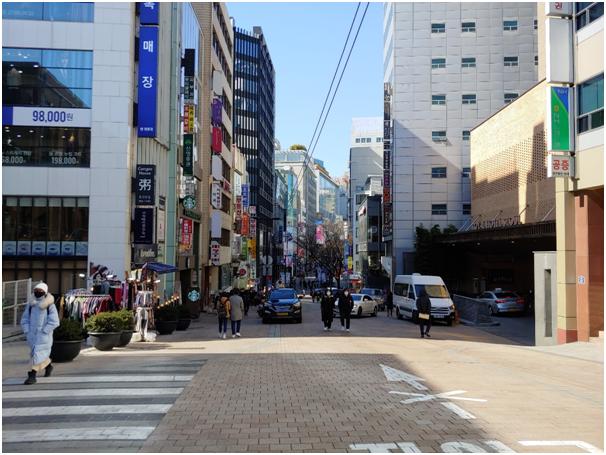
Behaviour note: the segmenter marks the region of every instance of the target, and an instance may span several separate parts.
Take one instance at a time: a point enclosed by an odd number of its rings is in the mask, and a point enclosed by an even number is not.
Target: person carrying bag
[[[429,332],[431,325],[431,302],[429,297],[425,289],[422,289],[420,292],[416,302],[416,306],[418,311],[419,324],[421,333],[421,338],[424,338],[425,336],[430,337]]]
[[[225,339],[227,330],[227,322],[230,317],[230,312],[231,308],[229,299],[226,293],[221,294],[218,302],[217,303],[217,312],[219,327],[219,338]]]

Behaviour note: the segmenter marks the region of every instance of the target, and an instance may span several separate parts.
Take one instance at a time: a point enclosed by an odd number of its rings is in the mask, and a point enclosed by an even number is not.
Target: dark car
[[[260,312],[262,317],[263,323],[269,323],[272,319],[289,320],[293,320],[298,323],[302,323],[302,318],[301,303],[294,289],[290,288],[274,289],[268,297]]]

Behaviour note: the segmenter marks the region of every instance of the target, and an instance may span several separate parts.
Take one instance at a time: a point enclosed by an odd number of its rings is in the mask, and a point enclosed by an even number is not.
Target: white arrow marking
[[[385,365],[380,364],[386,378],[390,382],[405,382],[409,384],[418,390],[429,390],[423,385],[418,381],[426,381],[423,379],[415,376]]]
[[[488,446],[494,449],[498,453],[516,453],[515,451],[503,443],[497,440],[487,440],[483,442]]]
[[[449,442],[441,444],[441,448],[444,453],[483,453],[485,452],[483,448],[471,443],[465,442]]]
[[[481,402],[485,402],[488,400],[474,398],[460,397],[452,396],[457,395],[462,393],[466,393],[466,391],[454,391],[437,394],[424,394],[412,393],[396,391],[390,391],[389,394],[395,394],[411,396],[417,397],[401,401],[404,404],[411,404],[409,403],[428,401],[434,399],[441,399],[460,400]]]
[[[399,447],[394,443],[376,443],[374,444],[351,444],[349,449],[356,450],[367,450],[371,453],[387,453],[391,449],[396,449]]]
[[[476,417],[472,414],[466,411],[457,405],[453,403],[447,402],[442,402],[441,404],[446,408],[450,410],[456,414],[463,419],[475,419]]]
[[[539,446],[572,446],[580,448],[590,453],[602,453],[603,451],[592,445],[583,441],[573,441],[575,440],[567,441],[559,441],[518,441],[521,445],[534,447]]]

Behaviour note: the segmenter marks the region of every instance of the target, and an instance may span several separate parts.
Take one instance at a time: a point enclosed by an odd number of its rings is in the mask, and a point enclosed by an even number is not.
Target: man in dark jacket
[[[345,289],[339,297],[339,304],[338,304],[340,316],[341,326],[341,330],[346,330],[348,333],[350,330],[350,326],[351,312],[354,306],[353,299],[348,289]]]
[[[429,332],[431,325],[431,302],[429,297],[424,287],[420,292],[416,302],[416,306],[418,311],[419,323],[421,333],[421,337],[424,338],[425,336],[430,337]]]
[[[321,299],[321,310],[322,320],[324,324],[324,331],[330,331],[333,319],[333,312],[335,299],[330,289],[327,290]]]

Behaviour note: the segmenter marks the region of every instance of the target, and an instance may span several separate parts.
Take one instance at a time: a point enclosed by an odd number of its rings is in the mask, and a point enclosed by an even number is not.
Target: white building
[[[300,196],[300,209],[298,222],[306,224],[314,223],[316,219],[317,189],[317,181],[313,162],[309,157],[308,152],[304,150],[286,150],[275,152],[275,169],[285,172],[292,172],[296,177],[297,190]],[[289,200],[289,208],[293,201]]]
[[[469,130],[536,83],[537,61],[536,3],[419,3],[385,3],[384,20],[384,82],[391,84],[393,237],[394,273],[412,272],[416,225],[461,226],[470,215],[470,167]]]

